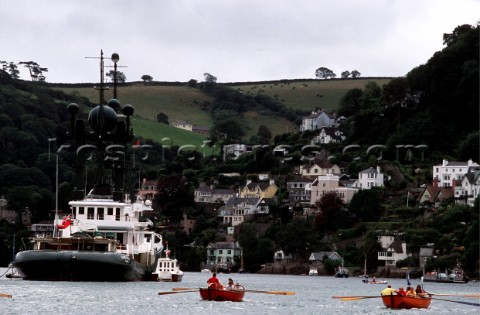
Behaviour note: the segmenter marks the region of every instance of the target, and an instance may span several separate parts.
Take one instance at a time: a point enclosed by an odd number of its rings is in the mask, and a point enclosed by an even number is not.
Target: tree
[[[322,197],[316,204],[319,210],[319,211],[315,218],[315,226],[319,231],[330,232],[335,231],[339,228],[343,226],[346,220],[346,208],[345,204],[343,200],[338,193],[333,191],[325,193]]]
[[[26,62],[19,62],[19,64],[21,64],[28,68],[31,78],[32,81],[45,81],[45,77],[42,72],[46,72],[49,70],[46,68],[40,67],[39,64],[33,61],[28,61]]]
[[[341,73],[341,78],[345,79],[349,77],[351,74],[349,71],[345,71]]]
[[[216,83],[217,79],[217,78],[209,73],[204,73],[205,82],[208,83]]]
[[[336,76],[334,72],[329,69],[324,67],[319,67],[321,68],[316,69],[315,74],[316,77],[320,79],[322,79],[335,78]]]
[[[447,46],[451,46],[456,43],[459,38],[466,33],[467,33],[473,29],[472,25],[465,24],[464,25],[458,26],[454,29],[452,33],[444,33],[443,36],[443,44]]]
[[[356,88],[350,90],[344,95],[340,101],[340,107],[338,113],[340,115],[347,116],[345,117],[351,116],[355,114],[359,111],[360,111],[360,106],[363,94],[363,90]]]
[[[168,125],[169,123],[168,118],[169,120],[168,115],[167,115],[162,112],[157,115],[157,122],[163,123]]]
[[[381,209],[379,196],[377,191],[372,189],[362,189],[353,195],[352,199],[349,204],[349,211],[357,216],[360,220],[365,221],[372,221],[376,220],[380,217],[381,213]]]
[[[126,81],[126,77],[123,72],[117,70],[116,75],[117,82],[121,83],[125,83]],[[115,71],[113,70],[111,70],[105,75],[110,78],[112,82],[115,80]]]
[[[260,125],[258,130],[257,135],[261,144],[268,144],[270,141],[272,137],[272,134],[268,127],[264,125]]]
[[[8,72],[10,75],[12,79],[19,79],[19,72],[18,68],[16,64],[12,62],[10,62],[8,68]]]
[[[351,73],[352,78],[356,78],[361,76],[361,73],[359,71],[355,70],[354,69]]]
[[[176,175],[171,175],[160,180],[158,186],[158,191],[153,200],[155,208],[159,208],[162,214],[164,215],[173,222],[178,222],[182,219],[184,211],[193,205],[193,195],[190,188],[190,185],[184,177]]]
[[[140,78],[144,81],[144,85],[145,85],[153,80],[153,77],[149,75],[144,75]]]

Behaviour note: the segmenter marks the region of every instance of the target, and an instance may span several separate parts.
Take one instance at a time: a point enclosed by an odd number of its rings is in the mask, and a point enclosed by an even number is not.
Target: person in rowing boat
[[[228,285],[227,283],[226,289],[231,290],[235,288],[235,285],[233,279],[229,278],[228,281]]]
[[[222,289],[224,288],[222,284],[220,282],[216,276],[216,273],[213,273],[211,278],[208,279],[207,282],[209,288],[216,289]]]
[[[388,285],[385,289],[381,291],[381,295],[393,295],[393,293],[396,293],[396,289],[395,291],[391,286],[392,285]]]
[[[412,287],[408,287],[407,289],[406,296],[412,297],[416,297],[417,294],[416,293],[414,288]]]
[[[426,291],[425,291],[422,287],[421,285],[417,285],[417,286],[415,290],[416,294],[421,297],[424,297],[428,295],[430,293]]]
[[[401,287],[396,291],[398,295],[405,296],[406,296],[406,292],[403,287]]]

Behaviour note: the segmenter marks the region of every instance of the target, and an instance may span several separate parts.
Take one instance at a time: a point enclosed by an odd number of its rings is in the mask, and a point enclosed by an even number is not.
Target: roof
[[[236,242],[219,242],[215,243],[212,243],[207,246],[207,248],[212,249],[242,249],[240,245]]]
[[[432,257],[433,255],[433,253],[434,249],[432,248],[422,248],[424,247],[420,248],[419,256],[428,257]]]
[[[312,252],[310,256],[310,258],[314,258],[309,260],[322,261],[323,261],[324,256],[327,256],[329,260],[330,259],[334,256],[338,256],[342,261],[343,259],[337,252],[333,251],[323,251],[319,252]]]
[[[366,173],[370,173],[374,174],[378,173],[377,169],[372,167],[369,167],[369,168],[362,171],[360,173],[364,174]]]

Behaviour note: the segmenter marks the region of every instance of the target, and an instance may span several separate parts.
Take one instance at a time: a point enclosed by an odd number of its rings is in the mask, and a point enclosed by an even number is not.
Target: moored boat
[[[163,249],[162,236],[149,229],[154,225],[146,216],[152,209],[150,200],[143,200],[134,190],[127,179],[131,169],[130,156],[133,150],[129,144],[134,140],[130,120],[134,110],[132,105],[123,106],[114,98],[105,105],[103,99],[103,51],[101,57],[101,65],[100,104],[89,111],[88,121],[78,117],[80,106],[73,103],[68,105],[67,109],[71,117],[69,130],[64,143],[57,152],[56,216],[53,225],[53,233],[38,233],[24,241],[25,248],[16,255],[12,265],[23,279],[55,281],[61,280],[74,281],[149,281]],[[65,215],[62,222],[58,223],[58,156],[61,151],[70,154],[75,173],[72,198],[69,204],[70,212]],[[95,183],[89,183],[86,179],[87,170],[85,165],[88,161],[90,170],[96,169]],[[93,188],[85,197],[85,187]]]
[[[199,289],[200,295],[203,300],[216,301],[225,301],[238,302],[242,302],[245,294],[245,289],[241,286],[238,287],[240,288],[231,290],[227,289],[204,288]]]
[[[450,273],[446,272],[443,273],[436,270],[431,271],[424,274],[423,279],[426,282],[435,282],[458,283],[465,283],[469,282],[469,278],[465,274],[458,261],[457,264]]]
[[[398,309],[426,308],[430,306],[432,298],[428,297],[414,297],[398,295],[392,295],[386,295],[382,296],[382,300],[384,304],[387,308]]]
[[[180,270],[177,259],[170,258],[170,252],[167,247],[165,251],[165,257],[158,258],[156,270],[152,274],[152,280],[156,281],[171,282],[181,282],[184,274],[182,270]]]
[[[308,274],[310,276],[318,276],[318,269],[315,267],[311,267]]]

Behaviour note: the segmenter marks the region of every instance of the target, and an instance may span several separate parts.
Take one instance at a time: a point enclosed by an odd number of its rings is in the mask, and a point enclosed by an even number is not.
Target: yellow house
[[[275,185],[274,180],[270,180],[269,183],[264,182],[256,183],[252,182],[248,179],[246,184],[240,191],[240,198],[273,198],[278,191],[278,187]]]

